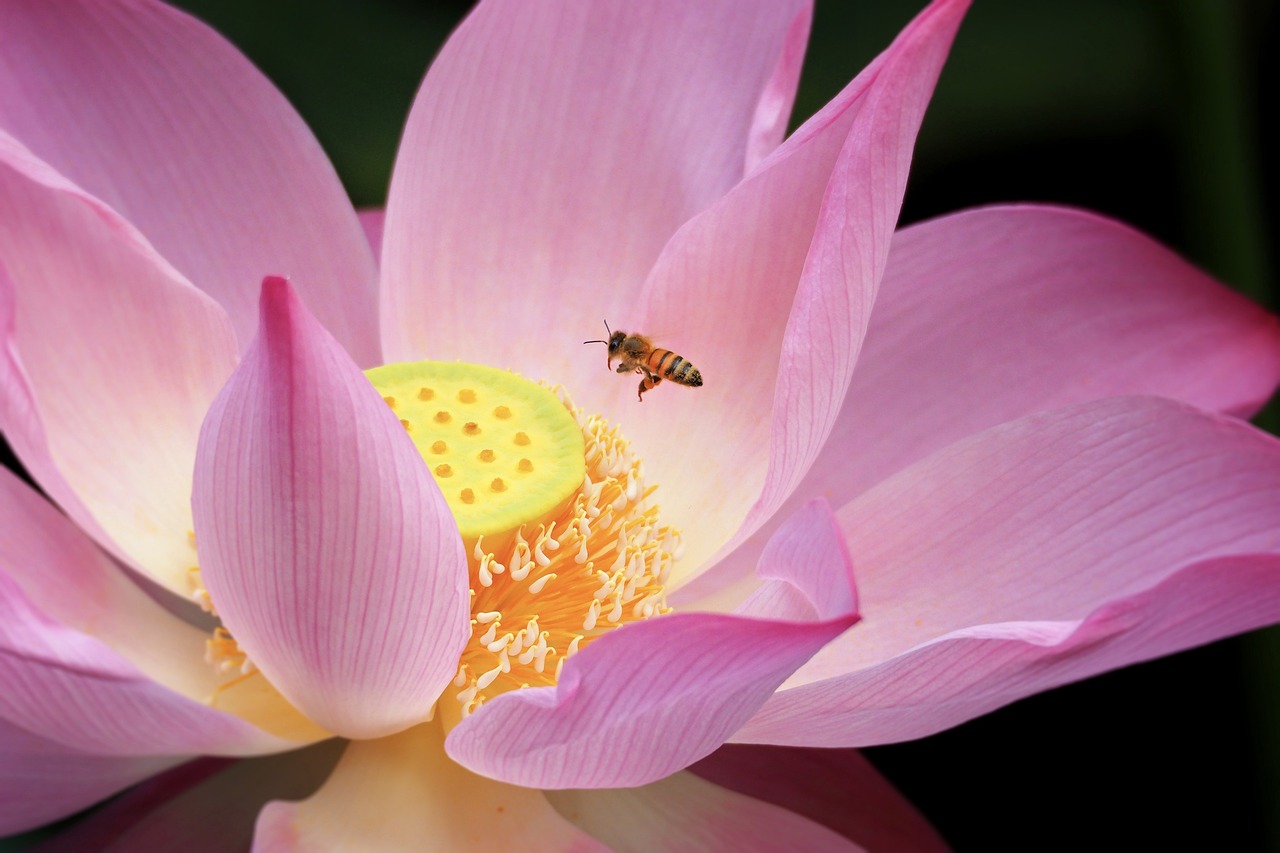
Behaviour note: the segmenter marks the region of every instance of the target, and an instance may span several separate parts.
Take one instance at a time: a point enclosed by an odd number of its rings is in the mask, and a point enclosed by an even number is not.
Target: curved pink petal
[[[760,95],[746,149],[745,173],[750,173],[783,141],[790,120],[812,23],[813,11],[811,1],[801,8],[789,27],[776,65]]]
[[[728,744],[690,768],[691,772],[720,786],[785,808],[834,830],[869,850],[898,850],[925,853],[950,849],[920,812],[893,787],[856,749],[824,749]]]
[[[497,696],[462,721],[451,732],[445,746],[454,759],[477,773],[521,785],[551,789],[568,788],[628,787],[650,783],[683,768],[717,748],[808,658],[857,620],[851,573],[839,532],[826,504],[815,503],[784,525],[761,558],[760,576],[769,580],[739,615],[682,613],[624,626],[597,640],[567,662],[556,687],[523,689]]]
[[[143,237],[112,210],[65,179],[9,137],[0,132],[0,320],[7,341],[0,366],[0,426],[32,474],[81,526],[117,555],[183,596],[189,592],[187,576],[195,557],[189,539],[191,470],[199,427],[206,409],[235,365],[236,345],[224,311],[159,257]]]
[[[7,835],[31,829],[74,813],[172,765],[177,760],[171,757],[115,756],[90,755],[35,735],[0,719],[0,835]]]
[[[1206,409],[1248,415],[1266,401],[1280,380],[1280,322],[1150,239],[1117,222],[1081,211],[1037,206],[972,209],[898,231],[864,346],[836,424],[817,460],[777,517],[758,531],[739,567],[748,562],[780,520],[813,495],[823,495],[838,507],[905,466],[954,441],[1033,412],[1115,395],[1152,394],[1184,400]],[[731,580],[734,566],[722,565],[703,575],[673,599],[684,604]]]
[[[7,470],[0,470],[0,516],[5,522],[0,538],[0,573],[8,577],[39,612],[55,622],[97,638],[155,680],[185,696],[202,701],[214,691],[220,679],[216,670],[204,661],[207,633],[168,612],[131,580],[67,518]]]
[[[640,851],[659,850],[854,851],[867,850],[821,824],[779,806],[744,795],[689,773],[678,773],[641,787],[547,792],[546,798],[558,811],[613,850]],[[842,793],[851,798],[857,795],[842,783]]]
[[[840,510],[839,519],[860,567],[860,593],[867,620],[860,630],[825,647],[735,736],[735,740],[833,746],[865,745],[928,734],[1038,690],[1280,620],[1280,441],[1238,421],[1156,398],[1112,398],[1032,416],[979,434],[920,461]]]
[[[578,390],[600,365],[577,343],[603,330],[601,319],[619,316],[674,230],[741,180],[748,163],[776,138],[780,115],[789,105],[796,61],[810,12],[808,0],[713,0],[661,3],[491,0],[478,5],[445,46],[423,82],[405,130],[389,194],[382,268],[384,344],[388,361],[441,358],[490,363]],[[563,345],[530,346],[530,337],[548,329],[563,330]]]
[[[203,578],[224,624],[268,679],[301,711],[333,733],[368,738],[395,731],[425,719],[439,694],[456,673],[459,655],[470,634],[466,561],[462,542],[444,499],[401,424],[342,348],[305,309],[287,281],[269,277],[262,285],[260,332],[238,370],[214,403],[201,433],[193,501]]]
[[[265,807],[258,818],[253,849],[264,852],[327,849],[428,850],[506,850],[599,852],[606,849],[554,811],[539,791],[508,785],[472,773],[450,760],[443,750],[443,732],[438,722],[419,726],[387,738],[350,743],[330,778],[316,794],[303,802],[272,802]]]
[[[0,75],[0,124],[40,157],[132,222],[177,269],[226,308],[243,348],[255,330],[257,285],[266,274],[290,275],[307,284],[303,296],[312,310],[365,368],[379,363],[375,266],[343,187],[312,134],[278,91],[230,44],[197,20],[159,3],[77,0],[52,5],[34,0],[5,0],[0,40],[5,72]]]
[[[1110,601],[1080,620],[992,623],[956,631],[883,662],[834,678],[783,691],[735,736],[742,741],[826,745],[889,743],[921,737],[955,726],[1026,696],[1103,672],[1275,623],[1280,617],[1280,556],[1267,554],[1214,558],[1181,569],[1150,590]]]
[[[203,758],[183,765],[146,781],[78,820],[40,846],[41,853],[72,853],[92,849],[129,850],[176,850],[211,851],[250,850],[256,818],[264,805],[274,798],[299,799],[312,795],[330,773],[346,743],[334,738],[323,743],[277,755],[236,760]]]
[[[0,572],[0,684],[0,719],[37,735],[79,751],[109,756],[219,754],[243,755],[287,749],[294,743],[267,734],[232,716],[171,691],[152,680],[98,640],[55,622],[40,612],[7,574]]]
[[[814,459],[834,421],[858,353],[898,215],[916,130],[968,0],[938,0],[922,13],[875,62],[716,205],[687,224],[665,249],[644,290],[641,329],[671,330],[663,343],[697,363],[706,384],[695,392],[662,389],[662,417],[638,417],[627,429],[636,447],[663,448],[645,455],[653,481],[663,484],[664,508],[673,518],[698,518],[684,527],[686,568],[694,571],[738,530],[745,536],[776,510]],[[624,398],[631,405],[636,387],[628,381]],[[680,441],[670,441],[672,424],[678,425]]]

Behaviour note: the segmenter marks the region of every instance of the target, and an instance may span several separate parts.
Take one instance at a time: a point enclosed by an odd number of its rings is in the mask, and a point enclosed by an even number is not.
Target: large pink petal
[[[367,738],[399,730],[426,718],[439,694],[456,673],[459,655],[470,633],[466,561],[461,538],[436,484],[400,423],[342,348],[306,310],[287,281],[270,277],[262,285],[260,332],[241,365],[212,407],[201,434],[193,500],[203,577],[221,618],[250,658],[295,706],[332,732]]]
[[[1111,600],[1080,620],[991,623],[958,630],[879,664],[869,665],[843,676],[783,691],[735,736],[742,741],[826,745],[889,743],[921,737],[955,726],[1026,696],[1110,670],[1275,623],[1280,617],[1280,556],[1267,554],[1224,557],[1191,564],[1147,591]]]
[[[762,528],[745,550],[756,554],[780,519],[813,495],[823,495],[838,507],[907,465],[952,442],[1032,412],[1115,395],[1142,393],[1181,399],[1210,410],[1249,415],[1269,397],[1280,378],[1280,322],[1148,238],[1119,223],[1077,210],[1021,205],[970,210],[907,228],[897,233],[865,344],[834,429],[816,462],[776,519]],[[675,599],[686,604],[732,578],[727,564],[703,575]]]
[[[480,4],[441,51],[417,97],[403,137],[389,195],[382,268],[384,342],[389,362],[430,357],[491,363],[576,388],[600,366],[577,342],[603,331],[601,318],[612,318],[642,283],[663,245],[679,226],[739,182],[747,165],[775,142],[788,109],[810,14],[809,0],[676,0],[639,4],[625,0],[490,1]],[[564,337],[533,345],[546,329]]]
[[[450,760],[443,749],[443,732],[438,720],[387,738],[350,743],[333,773],[316,795],[302,802],[272,802],[261,812],[255,832],[254,850],[264,852],[327,849],[478,851],[483,850],[518,850],[572,853],[605,849],[556,812],[539,791],[504,784],[472,773]]]
[[[759,574],[768,581],[738,615],[681,613],[625,626],[597,640],[567,662],[556,687],[524,689],[499,695],[458,723],[446,743],[450,756],[475,772],[521,785],[544,788],[626,787],[650,783],[689,765],[721,745],[793,671],[858,619],[847,554],[828,507],[817,502],[784,525],[761,558]]]
[[[695,391],[661,388],[661,416],[636,417],[627,432],[644,455],[653,481],[663,484],[664,510],[684,526],[685,568],[695,570],[739,528],[744,536],[775,511],[813,461],[835,419],[856,360],[897,219],[916,131],[953,37],[968,5],[967,0],[937,0],[904,30],[892,46],[719,203],[686,225],[668,246],[645,287],[641,329],[668,330],[670,337],[659,341],[696,362],[707,384]],[[634,378],[624,384],[626,405],[634,404]]]
[[[239,719],[177,694],[158,684],[98,640],[53,621],[38,610],[9,576],[0,572],[0,685],[0,719],[76,750],[102,755],[126,756],[131,755],[250,754],[280,750],[296,745],[257,729]]]
[[[950,849],[926,819],[855,749],[826,749],[728,744],[690,768],[692,772],[725,788],[786,808],[839,832],[870,851],[895,850],[923,853]]]
[[[794,677],[736,737],[742,741],[844,746],[877,743],[928,734],[1041,689],[1280,620],[1280,441],[1240,422],[1155,398],[1113,398],[1028,417],[958,443],[892,477],[840,511],[841,522],[860,567],[860,591],[867,620],[859,632],[831,643]]]
[[[34,735],[0,719],[0,836],[28,830],[78,811],[175,763],[175,758],[90,755]]]
[[[129,219],[178,270],[226,307],[242,345],[247,345],[255,329],[257,285],[265,274],[289,275],[304,283],[307,304],[364,367],[379,363],[375,267],[352,208],[330,163],[301,119],[263,76],[227,42],[198,21],[159,3],[80,0],[51,4],[33,0],[5,0],[0,12],[0,125],[52,166]]]
[[[199,426],[208,406],[235,365],[236,346],[225,312],[158,256],[144,238],[109,207],[63,178],[8,136],[0,133],[0,330],[6,337],[0,369],[0,426],[31,473],[66,511],[109,550],[185,596],[194,555],[189,537],[191,472]]]
[[[7,470],[0,470],[0,517],[5,527],[0,535],[0,574],[7,576],[41,613],[54,621],[98,639],[154,679],[185,696],[201,701],[213,693],[219,681],[218,672],[204,661],[207,634],[161,607],[64,516]]]
[[[546,799],[564,816],[616,851],[691,851],[710,850],[775,851],[859,851],[865,849],[826,827],[785,808],[744,795],[689,773],[678,773],[641,787],[547,792]],[[842,779],[842,793],[852,798],[857,796]]]

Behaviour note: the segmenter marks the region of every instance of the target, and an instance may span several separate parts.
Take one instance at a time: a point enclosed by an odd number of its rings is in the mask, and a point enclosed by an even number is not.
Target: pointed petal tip
[[[811,571],[795,575],[795,580],[809,590],[818,613],[822,619],[850,618],[854,624],[861,618],[852,560],[846,539],[835,511],[825,496],[811,499],[795,516],[785,522],[779,532],[767,545],[761,559],[761,578],[787,577],[796,571],[794,564],[808,565]],[[789,558],[791,565],[780,574],[764,567],[773,565],[775,561]]]
[[[261,315],[263,319],[269,314],[285,309],[297,298],[296,293],[288,277],[279,275],[268,275],[263,278],[261,286],[260,303]]]
[[[835,618],[842,615],[852,617],[854,624],[861,619],[860,606],[854,569],[854,562],[835,511],[827,498],[820,496],[809,501],[801,512],[806,516],[820,522],[815,534],[819,540],[819,553],[830,554],[830,569],[839,568],[838,576],[844,582],[836,585],[835,592],[824,604],[824,618]]]

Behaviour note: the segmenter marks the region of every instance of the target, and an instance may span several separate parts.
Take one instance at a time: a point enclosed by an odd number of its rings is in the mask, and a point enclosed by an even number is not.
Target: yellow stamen
[[[470,556],[473,636],[459,663],[452,704],[441,705],[447,727],[496,694],[521,687],[553,685],[566,660],[591,641],[624,623],[668,612],[664,588],[679,546],[679,534],[661,524],[628,443],[601,418],[585,416],[560,393],[507,372],[472,365],[424,362],[377,368],[366,373],[380,394],[411,400],[410,388],[435,388],[433,407],[416,418],[402,402],[398,412],[434,428],[410,434],[436,478],[456,518]],[[441,399],[454,399],[479,408],[440,409]],[[503,448],[520,447],[518,457]]]
[[[188,567],[188,583],[191,589],[190,598],[198,604],[206,613],[215,614],[211,597],[204,585],[199,566]]]

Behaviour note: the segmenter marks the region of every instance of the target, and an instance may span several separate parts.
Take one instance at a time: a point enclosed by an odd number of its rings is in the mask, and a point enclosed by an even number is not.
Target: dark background
[[[1048,201],[1085,206],[1135,224],[1260,302],[1277,309],[1272,263],[1274,200],[1261,191],[1273,166],[1260,155],[1276,146],[1258,121],[1275,106],[1275,59],[1267,52],[1276,24],[1272,0],[1073,0],[1063,3],[978,0],[961,31],[922,130],[902,216],[904,224],[967,206],[1003,201]],[[960,850],[1160,847],[1280,850],[1280,635],[1273,628],[1044,693],[924,741],[868,749],[870,757]],[[382,205],[402,123],[424,71],[442,40],[471,5],[467,2],[295,0],[183,0],[179,3],[220,30],[262,68],[298,108],[334,161],[356,205]],[[924,0],[818,0],[815,27],[795,115],[802,120],[835,94],[924,4]],[[1258,422],[1275,432],[1274,406]]]

